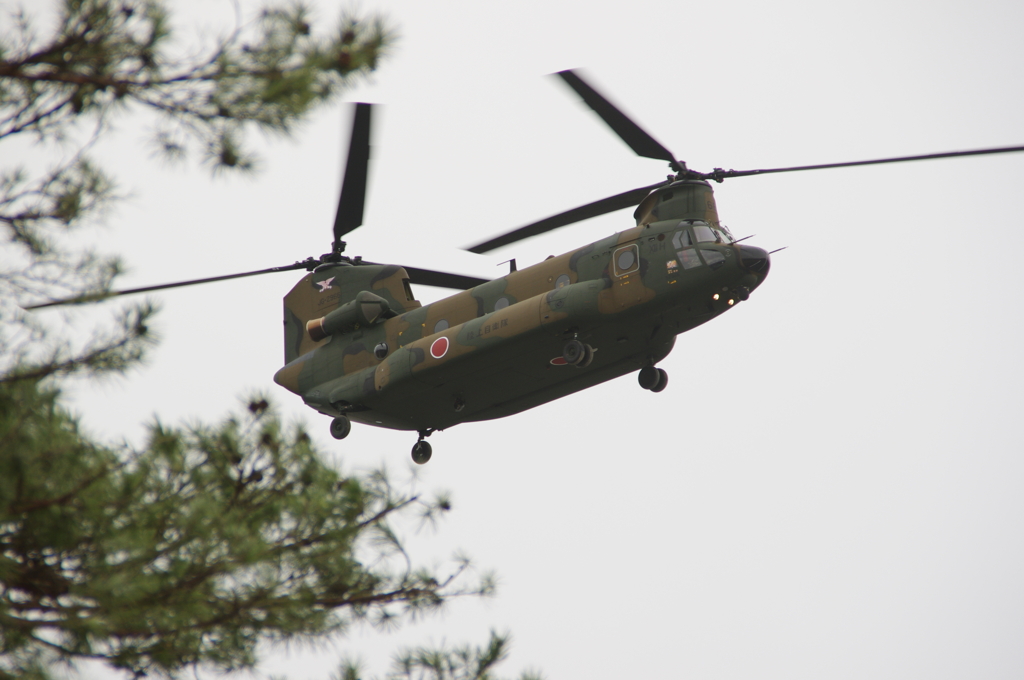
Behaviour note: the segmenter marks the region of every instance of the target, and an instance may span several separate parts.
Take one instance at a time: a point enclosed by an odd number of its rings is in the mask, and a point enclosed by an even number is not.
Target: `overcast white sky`
[[[715,187],[721,216],[735,234],[769,250],[782,246],[766,283],[734,311],[680,338],[664,366],[672,382],[661,395],[642,391],[632,375],[507,420],[461,426],[433,436],[434,459],[420,470],[422,487],[451,489],[456,509],[438,533],[413,540],[423,559],[443,558],[458,546],[501,575],[500,595],[487,603],[457,602],[446,615],[390,636],[359,634],[320,654],[303,650],[276,656],[264,669],[297,678],[326,678],[340,652],[360,655],[382,671],[389,649],[402,643],[484,641],[489,627],[512,630],[516,640],[505,674],[536,666],[552,678],[1019,678],[1024,672],[1024,454],[1021,432],[1024,314],[1020,299],[1023,155],[735,179]],[[497,262],[516,256],[521,266],[630,227],[627,210],[476,258],[456,249],[546,215],[662,178],[663,163],[638,158],[549,73],[575,66],[691,167],[749,169],[1024,144],[1024,4],[1007,0],[819,2],[433,2],[362,0],[362,9],[385,12],[403,36],[377,75],[344,99],[379,103],[365,227],[348,239],[350,254],[497,277]],[[97,236],[101,248],[122,253],[132,268],[124,287],[287,264],[328,249],[350,114],[340,103],[322,112],[292,140],[264,144],[265,170],[252,179],[212,179],[200,168],[167,168],[147,158],[142,132],[129,126],[103,152],[133,196]],[[415,435],[357,427],[343,444],[329,439],[326,420],[271,382],[282,361],[280,300],[298,277],[282,274],[160,294],[162,342],[146,367],[120,382],[77,392],[77,406],[98,436],[139,438],[147,418],[217,420],[249,389],[267,390],[290,417],[306,419],[329,457],[346,466],[387,465],[404,472]],[[233,20],[230,2],[179,3],[186,27],[226,27]],[[318,17],[332,25],[341,6],[323,1]],[[435,299],[439,291],[418,289],[421,301]]]

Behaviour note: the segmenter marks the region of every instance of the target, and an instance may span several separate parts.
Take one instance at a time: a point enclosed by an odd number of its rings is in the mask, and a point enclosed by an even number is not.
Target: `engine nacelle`
[[[325,316],[320,318],[307,321],[306,330],[311,339],[315,341],[320,341],[331,335],[348,333],[373,324],[395,315],[386,300],[372,293],[366,291],[362,291],[357,294],[355,299],[339,307]]]

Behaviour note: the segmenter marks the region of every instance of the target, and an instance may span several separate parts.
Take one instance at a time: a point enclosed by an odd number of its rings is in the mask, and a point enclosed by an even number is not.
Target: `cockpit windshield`
[[[700,243],[717,242],[719,238],[708,224],[703,222],[694,222],[692,227],[696,242]]]
[[[729,244],[735,241],[725,226],[712,227],[705,221],[695,220],[690,223],[692,227],[695,239],[697,243],[716,243]]]
[[[678,225],[682,227],[691,227],[693,235],[693,243],[714,243],[727,245],[735,242],[728,227],[723,224],[713,226],[707,222],[700,219],[685,219]],[[683,232],[683,245],[691,246],[689,233]]]

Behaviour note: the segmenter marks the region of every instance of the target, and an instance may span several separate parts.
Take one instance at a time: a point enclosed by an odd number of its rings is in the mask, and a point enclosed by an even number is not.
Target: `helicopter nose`
[[[743,244],[738,246],[741,266],[748,271],[757,274],[762,278],[767,274],[770,267],[770,260],[769,255],[764,249],[757,247]]]

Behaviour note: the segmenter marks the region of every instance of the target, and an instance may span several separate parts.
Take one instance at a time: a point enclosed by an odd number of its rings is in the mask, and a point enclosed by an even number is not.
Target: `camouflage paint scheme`
[[[275,381],[303,398],[307,405],[331,417],[346,414],[352,421],[393,429],[427,431],[444,429],[460,423],[509,416],[650,365],[666,357],[679,334],[713,319],[760,285],[770,269],[767,254],[761,249],[723,241],[696,243],[693,220],[721,230],[710,184],[699,180],[681,180],[653,192],[637,207],[633,228],[423,307],[413,299],[406,271],[398,266],[324,264],[302,279],[284,299],[286,366],[275,375]],[[306,332],[306,322],[320,318],[352,300],[363,290],[386,300],[391,317],[316,341]],[[589,366],[558,365],[565,343],[574,336],[596,350]],[[387,348],[383,360],[374,351],[384,342]]]

